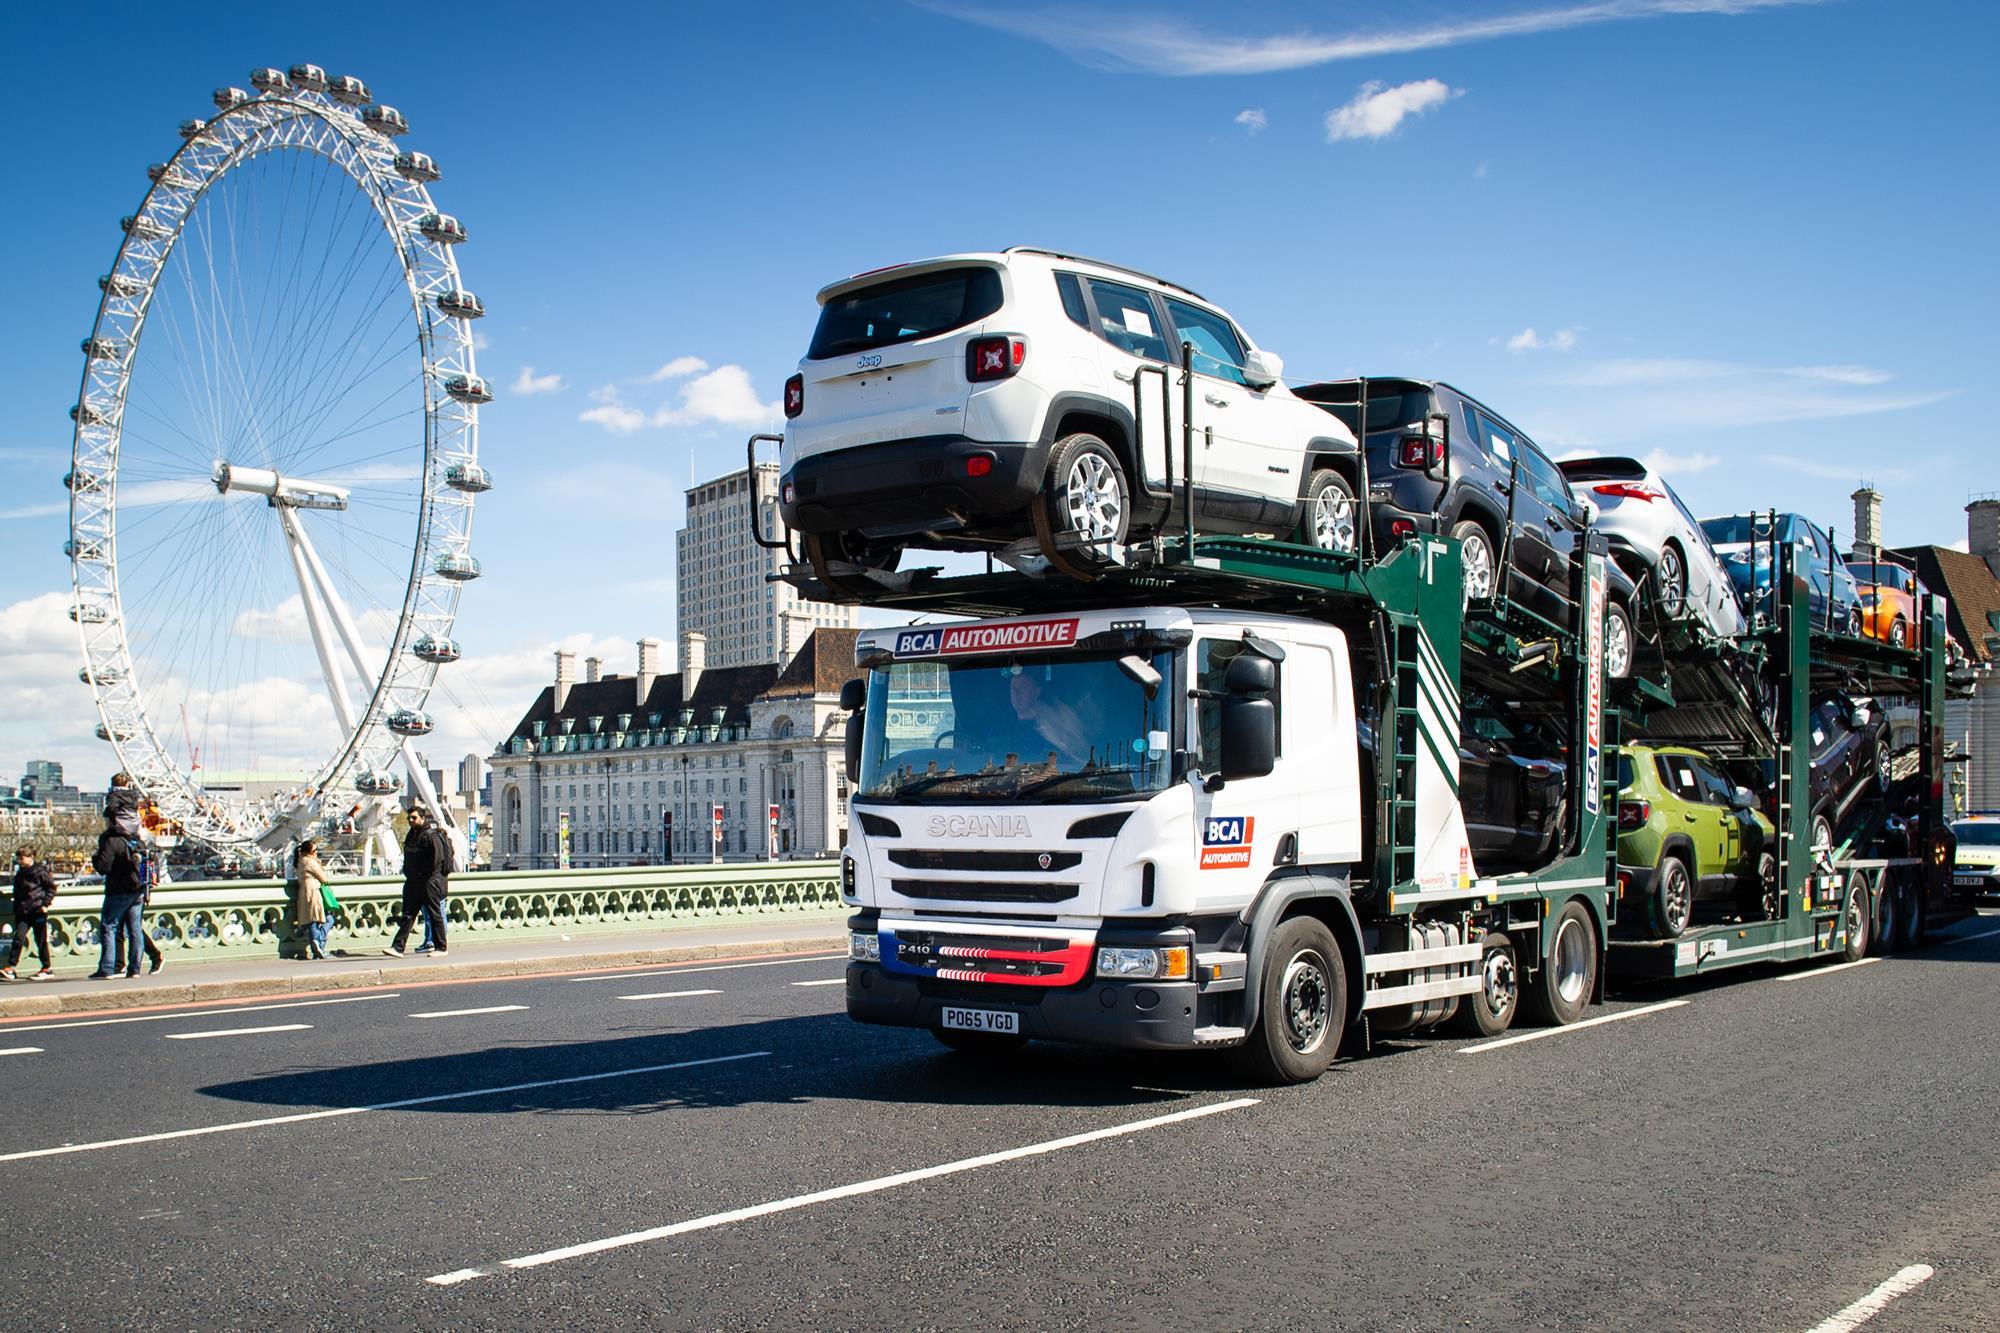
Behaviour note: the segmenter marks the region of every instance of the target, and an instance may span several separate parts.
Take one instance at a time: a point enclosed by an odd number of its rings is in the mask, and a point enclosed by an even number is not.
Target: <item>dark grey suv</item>
[[[1571,569],[1589,521],[1589,509],[1574,495],[1563,473],[1532,440],[1496,412],[1445,383],[1403,378],[1371,378],[1309,385],[1296,391],[1299,397],[1318,404],[1358,432],[1364,390],[1367,408],[1365,435],[1372,537],[1378,555],[1419,533],[1435,533],[1459,540],[1470,597],[1495,596],[1504,571],[1508,598],[1564,628],[1572,628]],[[1614,565],[1610,566],[1610,601],[1606,629],[1606,664],[1614,676],[1630,675],[1635,648],[1632,580]]]

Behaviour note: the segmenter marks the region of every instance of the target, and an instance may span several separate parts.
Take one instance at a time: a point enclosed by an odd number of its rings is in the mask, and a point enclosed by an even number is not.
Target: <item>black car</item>
[[[1806,741],[1810,760],[1808,806],[1811,816],[1811,847],[1831,849],[1848,825],[1859,800],[1871,787],[1884,799],[1888,793],[1893,749],[1888,726],[1871,700],[1858,700],[1837,692],[1819,695],[1808,713]],[[1776,820],[1777,796],[1774,765],[1767,759],[1756,765],[1763,784],[1762,803],[1766,815]]]
[[[1589,509],[1574,495],[1564,474],[1530,438],[1491,409],[1443,382],[1398,378],[1373,378],[1313,384],[1296,391],[1365,436],[1372,541],[1378,554],[1421,532],[1450,536],[1460,543],[1468,598],[1493,596],[1504,560],[1508,598],[1568,629],[1573,620],[1570,590],[1573,561],[1589,522]],[[1608,669],[1613,676],[1629,675],[1635,643],[1631,610],[1634,586],[1628,575],[1611,564],[1605,648]],[[1365,433],[1359,418],[1365,392],[1367,417]]]

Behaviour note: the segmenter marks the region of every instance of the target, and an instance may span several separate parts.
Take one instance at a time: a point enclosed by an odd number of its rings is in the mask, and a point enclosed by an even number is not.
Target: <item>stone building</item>
[[[588,658],[577,680],[573,653],[557,652],[555,675],[490,759],[495,867],[551,867],[562,863],[564,827],[568,827],[568,864],[697,863],[819,856],[846,844],[848,790],[841,764],[845,714],[837,706],[842,683],[855,675],[853,629],[820,627],[784,662],[711,667],[706,662],[706,636],[696,630],[683,634],[678,672],[664,674],[659,640],[640,639],[635,674],[604,674],[600,661]]]
[[[1975,681],[1970,697],[1948,700],[1945,712],[1946,742],[1951,751],[1965,758],[1950,775],[1950,790],[1958,812],[2000,812],[2000,497],[1979,497],[1967,506],[1969,552],[1937,546],[1899,548],[1893,553],[1910,560],[1924,586],[1948,599],[1946,628],[1966,654]]]

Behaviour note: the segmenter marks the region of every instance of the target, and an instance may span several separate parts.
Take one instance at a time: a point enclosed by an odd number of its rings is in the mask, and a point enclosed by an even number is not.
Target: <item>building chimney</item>
[[[1970,553],[1981,558],[1996,577],[2000,577],[2000,495],[1986,494],[1977,497],[1965,507],[1968,517],[1968,548]]]
[[[706,635],[699,631],[684,631],[680,640],[680,657],[681,697],[684,708],[693,698],[705,665]]]
[[[585,683],[596,683],[600,681],[602,664],[601,658],[593,655],[585,659]]]
[[[574,683],[575,665],[575,653],[567,650],[556,650],[556,673],[554,689],[554,709],[558,714],[564,709],[571,688]]]
[[[1856,553],[1871,556],[1879,554],[1882,544],[1881,535],[1882,497],[1869,483],[1865,483],[1852,494],[1854,509],[1854,536],[1853,549]]]
[[[637,641],[638,657],[636,688],[636,706],[643,708],[660,671],[661,641],[653,638],[644,638]]]

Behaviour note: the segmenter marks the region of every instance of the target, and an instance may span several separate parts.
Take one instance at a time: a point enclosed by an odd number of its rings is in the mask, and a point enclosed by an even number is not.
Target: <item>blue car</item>
[[[1857,583],[1845,564],[1835,556],[1829,535],[1806,517],[1796,514],[1753,514],[1702,519],[1700,526],[1719,557],[1752,623],[1769,623],[1776,543],[1785,541],[1793,547],[1793,569],[1805,579],[1811,616],[1817,625],[1853,637],[1862,636],[1864,612]]]

